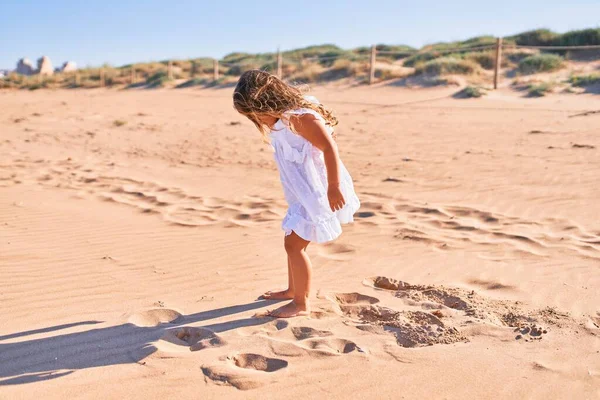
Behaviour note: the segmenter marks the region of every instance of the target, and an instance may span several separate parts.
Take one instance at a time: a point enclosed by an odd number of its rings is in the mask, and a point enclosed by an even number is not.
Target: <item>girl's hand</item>
[[[342,194],[338,185],[336,184],[330,184],[328,188],[327,194],[330,206],[332,211],[336,211],[342,209],[345,204],[345,200]]]

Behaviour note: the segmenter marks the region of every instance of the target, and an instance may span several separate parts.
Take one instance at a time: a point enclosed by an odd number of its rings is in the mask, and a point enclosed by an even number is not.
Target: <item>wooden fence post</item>
[[[101,87],[104,87],[105,85],[105,73],[104,69],[101,69],[100,72],[100,83]]]
[[[219,64],[217,59],[214,59],[213,62],[214,72],[213,77],[216,82],[219,78]]]
[[[502,38],[497,38],[496,45],[495,59],[494,74],[494,89],[497,89],[498,85],[500,69],[501,69],[502,46]]]
[[[196,73],[196,62],[194,61],[192,61],[190,72],[190,78],[194,78],[194,77]]]
[[[130,82],[132,85],[135,84],[136,79],[135,72],[135,68],[136,67],[132,66],[131,71],[131,76],[130,78],[131,82]]]
[[[171,80],[173,79],[173,68],[172,61],[168,61],[168,79]]]
[[[282,55],[280,50],[278,47],[277,54],[277,75],[281,80],[283,76],[282,71]]]
[[[376,53],[376,45],[372,45],[371,50],[370,64],[369,81],[369,85],[373,84],[375,79],[375,73]]]

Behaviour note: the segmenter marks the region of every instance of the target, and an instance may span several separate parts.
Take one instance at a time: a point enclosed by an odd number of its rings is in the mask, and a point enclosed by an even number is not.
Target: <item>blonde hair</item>
[[[301,108],[312,109],[321,115],[325,121],[326,125],[336,126],[339,122],[332,112],[320,104],[316,104],[304,98],[302,88],[288,84],[276,76],[262,70],[251,70],[242,74],[234,91],[233,98],[234,109],[251,120],[256,126],[265,140],[271,128],[260,121],[259,116],[264,115],[280,119],[285,112]]]

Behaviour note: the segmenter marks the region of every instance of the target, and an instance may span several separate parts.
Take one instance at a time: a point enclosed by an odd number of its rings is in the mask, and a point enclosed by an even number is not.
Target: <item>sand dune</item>
[[[476,101],[452,99],[454,88],[416,89],[382,86],[371,87],[320,86],[314,93],[340,116],[339,146],[363,204],[354,222],[337,242],[308,248],[315,265],[311,317],[277,321],[263,315],[279,303],[256,299],[264,291],[281,287],[287,280],[280,222],[286,209],[271,152],[250,124],[232,110],[229,90],[0,92],[0,307],[0,398],[124,398],[280,398],[286,396],[320,398],[600,398],[600,207],[598,202],[600,101],[595,95],[561,95],[531,100],[501,90]]]

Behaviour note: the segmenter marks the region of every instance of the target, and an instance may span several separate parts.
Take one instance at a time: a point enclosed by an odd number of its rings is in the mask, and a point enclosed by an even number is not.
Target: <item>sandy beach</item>
[[[353,87],[333,84],[315,87],[312,93],[335,111],[341,122],[337,130],[341,157],[352,175],[362,206],[340,239],[330,244],[308,246],[314,269],[311,317],[278,320],[259,316],[281,303],[256,299],[265,291],[284,287],[287,279],[281,224],[286,208],[271,147],[263,143],[253,125],[234,111],[230,89],[0,91],[0,399],[128,398],[161,399],[231,398],[398,399],[404,398],[489,399],[600,398],[600,96],[592,94],[557,94],[533,100],[506,88],[479,99],[455,99],[456,87],[410,89],[386,84]]]

